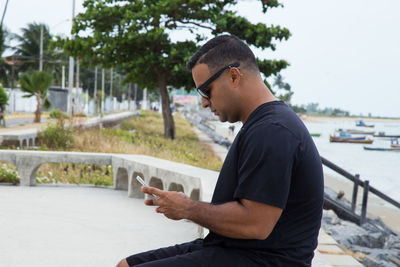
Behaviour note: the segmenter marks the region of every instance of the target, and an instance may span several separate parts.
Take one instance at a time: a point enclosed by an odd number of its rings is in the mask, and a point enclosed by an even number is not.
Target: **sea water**
[[[390,148],[390,139],[374,137],[371,135],[366,135],[367,138],[374,140],[373,144],[331,143],[328,137],[333,134],[336,129],[353,129],[365,131],[384,132],[388,135],[400,135],[400,122],[384,121],[374,122],[366,121],[367,124],[374,124],[375,128],[359,127],[355,126],[357,120],[342,119],[318,119],[313,121],[304,121],[304,122],[310,133],[320,133],[321,137],[312,137],[321,156],[327,159],[353,175],[359,174],[361,180],[368,180],[371,186],[372,186],[396,200],[400,202],[400,152],[388,151],[372,151],[364,150],[363,146]],[[324,172],[345,180],[347,179],[327,167],[324,166]],[[219,127],[228,133],[229,123],[219,123]],[[241,128],[241,123],[235,123],[235,135]]]
[[[387,138],[374,137],[371,135],[364,135],[374,141],[372,145],[364,144],[340,143],[330,143],[329,136],[333,134],[335,130],[339,128],[346,129],[353,129],[365,131],[385,132],[388,135],[400,135],[400,122],[366,122],[369,124],[374,124],[375,128],[355,127],[355,121],[349,120],[329,120],[329,119],[316,122],[304,122],[310,133],[320,133],[321,137],[313,137],[315,143],[319,151],[320,155],[349,172],[353,174],[359,174],[361,180],[369,180],[370,185],[400,202],[400,152],[392,151],[374,151],[364,150],[363,146],[390,148],[391,140]],[[324,166],[324,172],[337,176],[341,176],[340,175]]]

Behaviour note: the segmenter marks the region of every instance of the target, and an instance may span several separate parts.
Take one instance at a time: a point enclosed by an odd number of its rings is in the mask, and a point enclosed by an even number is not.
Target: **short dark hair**
[[[256,59],[254,55],[249,46],[237,37],[233,35],[221,35],[213,38],[205,43],[192,57],[187,63],[187,67],[190,71],[197,64],[203,63],[207,65],[211,71],[215,71],[218,69],[235,62],[240,62],[240,67],[252,70],[259,70]]]

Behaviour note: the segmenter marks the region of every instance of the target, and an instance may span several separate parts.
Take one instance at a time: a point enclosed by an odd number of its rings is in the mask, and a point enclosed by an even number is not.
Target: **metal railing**
[[[351,208],[349,209],[346,207],[337,203],[330,202],[329,204],[334,206],[339,209],[343,212],[351,219],[361,225],[366,222],[367,214],[367,210],[368,196],[369,192],[370,192],[391,204],[400,209],[400,203],[385,194],[377,189],[370,185],[368,180],[362,181],[359,174],[353,175],[330,161],[325,158],[321,156],[322,164],[340,174],[354,183],[352,195]],[[356,213],[356,209],[358,192],[358,188],[359,186],[363,187],[363,196],[362,200],[361,213],[360,215]],[[330,200],[325,198],[325,200],[329,202]]]

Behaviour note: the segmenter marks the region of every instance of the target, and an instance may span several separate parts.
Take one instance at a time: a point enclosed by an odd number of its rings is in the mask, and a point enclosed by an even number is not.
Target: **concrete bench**
[[[140,155],[113,154],[97,153],[71,152],[40,151],[7,150],[0,150],[0,160],[8,162],[14,165],[19,173],[21,180],[20,184],[23,186],[32,186],[36,184],[36,173],[40,166],[45,163],[65,163],[86,164],[111,165],[113,169],[114,188],[120,190],[128,190],[128,197],[143,198],[144,194],[140,190],[141,185],[136,179],[137,175],[141,177],[150,185],[163,190],[176,191],[181,191],[195,200],[210,201],[213,190],[218,176],[218,172],[195,167],[188,165],[160,159],[148,156]]]

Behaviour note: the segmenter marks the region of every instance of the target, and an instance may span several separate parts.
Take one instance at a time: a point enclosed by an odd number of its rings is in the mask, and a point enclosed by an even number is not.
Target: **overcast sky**
[[[282,1],[286,7],[271,10],[266,14],[262,14],[258,0],[240,1],[235,10],[253,22],[262,22],[268,24],[277,24],[287,27],[293,35],[288,41],[278,44],[276,52],[264,51],[256,51],[257,57],[285,59],[292,65],[281,73],[290,84],[294,93],[292,100],[293,104],[305,104],[317,101],[321,107],[338,107],[356,114],[400,117],[400,65],[400,17],[397,13],[400,9],[400,1],[396,0],[373,1],[369,0],[324,0]],[[10,0],[4,22],[5,26],[13,33],[20,33],[19,29],[34,21],[48,24],[52,33],[69,35],[72,13],[72,0]],[[76,13],[83,11],[82,0],[76,0]],[[6,1],[2,0],[0,6],[2,12]]]

